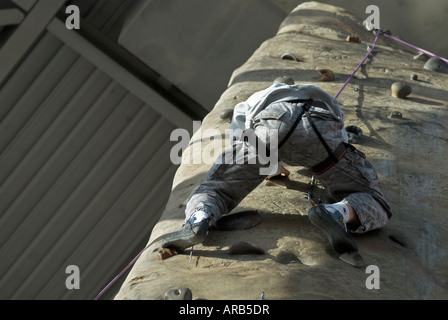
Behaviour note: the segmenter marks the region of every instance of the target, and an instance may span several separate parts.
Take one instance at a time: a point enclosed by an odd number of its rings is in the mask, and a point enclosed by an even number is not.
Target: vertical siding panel
[[[61,265],[55,266],[55,270],[63,270],[67,265],[74,264],[80,267],[83,277],[83,289],[90,288],[101,269],[110,277],[114,276],[110,271],[115,269],[117,264],[122,264],[115,249],[104,256],[103,251],[111,246],[116,246],[123,242],[128,249],[132,248],[129,244],[129,235],[141,237],[147,236],[152,225],[143,222],[149,218],[159,216],[161,212],[158,207],[147,208],[145,212],[140,211],[136,212],[140,204],[145,197],[151,196],[154,204],[167,201],[160,194],[160,181],[165,181],[167,176],[171,176],[169,157],[169,144],[161,145],[160,139],[154,141],[155,135],[169,139],[170,125],[166,120],[159,120],[155,126],[151,127],[143,140],[131,153],[126,161],[130,165],[138,165],[138,174],[134,174],[124,186],[118,197],[108,200],[109,206],[102,214],[93,209],[98,206],[95,202],[107,200],[111,188],[122,175],[130,172],[125,163],[117,172],[110,182],[92,203],[92,210],[86,210],[70,227],[63,237],[54,248],[55,252],[69,246],[69,241],[73,239],[76,245],[65,260],[61,260]],[[49,297],[53,294],[65,294],[66,290],[62,278],[49,284],[52,289],[40,293],[39,298]],[[145,233],[139,233],[127,226],[137,219],[140,232],[142,227],[147,229]],[[77,234],[81,224],[87,225],[89,228],[82,228],[82,234]],[[98,214],[95,218],[85,214],[90,211]],[[101,260],[91,263],[97,256],[103,256]],[[94,246],[101,249],[94,251],[87,249]],[[164,187],[170,189],[169,181]],[[96,222],[87,222],[96,218]],[[76,292],[71,293],[76,296]]]
[[[22,97],[24,93],[32,84],[50,62],[57,52],[63,45],[60,40],[58,40],[52,35],[47,33],[37,44],[29,58],[24,61],[12,75],[10,79],[4,84],[0,91],[0,124],[13,107],[18,100]]]
[[[69,59],[66,68],[71,67],[66,72],[66,76],[61,79],[51,92],[49,96],[38,108],[16,133],[9,143],[8,147],[4,152],[14,156],[11,160],[3,156],[0,161],[2,168],[0,181],[7,181],[8,177],[16,166],[33,146],[38,139],[42,136],[53,121],[65,109],[67,104],[80,88],[87,75],[92,72],[94,67],[86,68],[85,61],[78,58],[79,59],[73,61]],[[23,104],[17,104],[14,108],[14,115],[18,115],[29,107]],[[74,74],[78,76],[78,80],[73,78]],[[79,74],[73,71],[80,71],[84,71]],[[46,78],[41,81],[50,82]],[[7,119],[10,121],[16,121],[13,119]]]
[[[21,191],[30,183],[30,179],[34,176],[51,155],[53,151],[60,143],[65,135],[69,133],[71,127],[76,125],[76,119],[80,116],[83,106],[76,108],[68,103],[73,96],[77,97],[76,92],[80,89],[86,78],[93,71],[93,67],[88,67],[79,60],[71,69],[82,70],[75,78],[73,73],[61,81],[59,86],[53,91],[52,96],[33,116],[22,129],[10,144],[6,153],[0,160],[3,176],[7,175],[0,187],[0,194],[4,195],[3,202],[0,206],[0,212],[4,213],[12,201],[16,201]],[[57,124],[62,122],[58,119],[65,117],[68,119],[58,127]],[[18,109],[26,108],[26,106],[17,106]],[[27,197],[27,202],[31,204],[32,200]],[[38,189],[42,189],[42,184]]]
[[[68,170],[63,167],[77,163],[77,154],[87,145],[89,141],[110,114],[118,114],[112,112],[113,108],[108,104],[113,101],[107,99],[112,91],[116,89],[116,85],[103,75],[101,80],[98,76],[90,79],[97,84],[89,99],[84,102],[92,101],[91,109],[84,113],[82,120],[74,119],[76,126],[66,140],[59,148],[23,192],[23,197],[19,198],[9,209],[0,221],[5,230],[0,236],[2,237],[0,255],[4,258],[0,268],[0,275],[17,259],[21,251],[25,249],[69,195],[87,170],[94,165],[89,163],[93,159],[87,159],[88,161],[82,164],[87,168],[77,166],[75,170]],[[54,175],[57,180],[52,182],[51,188],[40,199],[30,212],[26,215],[29,204],[28,194],[33,195],[40,192],[39,188],[41,184],[49,175]],[[112,136],[96,144],[95,148],[98,149],[97,158],[102,155],[103,144],[112,143],[115,136]],[[119,123],[115,120],[111,126],[120,129]],[[105,113],[104,109],[105,104],[112,110]],[[87,155],[91,156],[96,153],[90,149]],[[121,112],[115,118],[121,119]],[[61,119],[61,126],[66,122]],[[93,84],[87,80],[86,85]]]
[[[20,224],[30,210],[35,206],[46,190],[42,186],[48,184],[49,175],[39,176],[39,172],[35,173],[33,172],[28,179],[27,184],[17,190],[14,199],[12,194],[2,197],[5,202],[10,198],[11,204],[8,208],[6,203],[1,203],[0,228],[6,228],[8,224],[8,230],[0,234],[0,244],[4,243],[6,240]],[[68,104],[66,112],[62,114],[48,131],[47,136],[44,135],[40,141],[36,143],[22,163],[17,166],[16,173],[11,175],[10,184],[16,183],[16,179],[13,179],[18,175],[23,175],[27,172],[31,171],[28,166],[33,167],[39,156],[41,156],[42,149],[41,145],[49,143],[49,138],[54,138],[61,139],[61,129],[64,133],[67,129],[72,129],[76,127],[85,115],[89,115],[87,103],[93,102],[92,99],[96,99],[97,93],[92,92],[90,95],[86,94],[82,96],[78,96],[73,100],[73,104]],[[108,115],[99,108],[110,95],[115,86],[111,85],[108,90],[104,88],[104,82],[94,77],[98,86],[98,90],[104,90],[94,104],[91,110],[95,111],[99,110],[100,113],[94,114],[98,121]],[[41,159],[43,170],[46,166],[50,176],[55,168]],[[0,187],[0,194],[12,192],[9,189],[5,188],[6,184]],[[90,86],[94,86],[94,82],[89,81],[85,82]],[[63,145],[62,140],[54,146],[57,147]],[[85,99],[88,95],[92,98]],[[85,92],[81,90],[81,94]],[[67,131],[64,135],[68,135]],[[38,170],[39,168],[33,169]]]
[[[9,297],[26,278],[29,273],[36,267],[47,253],[48,247],[51,247],[57,239],[59,235],[65,231],[64,225],[67,219],[72,219],[77,212],[92,195],[89,193],[90,187],[97,187],[97,182],[95,179],[94,169],[97,163],[89,165],[87,176],[90,175],[94,181],[91,185],[84,186],[79,184],[83,181],[77,181],[71,193],[65,193],[68,198],[60,202],[56,208],[51,198],[46,198],[47,201],[38,206],[31,217],[40,221],[42,228],[25,228],[30,226],[26,223],[23,231],[19,231],[31,236],[28,242],[24,240],[20,242],[26,247],[20,251],[17,245],[12,242],[10,248],[2,248],[3,254],[8,259],[0,265],[1,270],[0,274],[4,277],[0,280],[0,286],[2,289],[0,293],[1,297]],[[110,90],[109,94],[105,94],[98,105],[98,111],[95,116],[97,125],[102,125],[104,121],[98,122],[98,115],[100,120],[104,115],[108,116],[114,108],[110,108],[114,100],[110,100]],[[100,132],[100,137],[99,142],[109,141],[113,145],[114,136],[110,137],[110,130],[104,132]],[[97,160],[104,158],[104,153],[111,147],[104,148],[100,144],[95,146],[103,152],[97,155]],[[113,118],[127,125],[128,120],[122,114]],[[112,121],[106,127],[118,129],[121,127],[117,121]],[[70,179],[78,180],[79,171],[73,171]],[[68,187],[64,183],[58,184],[62,193]],[[122,104],[122,110],[127,110],[128,113],[133,112],[132,108],[128,109]],[[113,90],[117,89],[114,83],[110,88]],[[10,212],[13,217],[16,211],[14,210]],[[47,210],[53,206],[53,210]],[[23,227],[20,224],[19,229]],[[20,282],[14,279],[20,279]]]
[[[57,259],[65,255],[68,248],[64,248],[59,254],[53,255],[50,254],[51,249],[67,231],[80,215],[86,214],[95,216],[98,213],[89,211],[89,204],[97,198],[105,184],[120,166],[141,138],[143,132],[146,132],[145,126],[150,126],[152,115],[146,112],[150,117],[146,116],[140,112],[134,117],[135,121],[131,122],[115,141],[95,164],[83,180],[79,182],[76,189],[71,193],[69,197],[57,211],[53,213],[51,218],[35,238],[36,244],[32,243],[18,260],[15,266],[14,270],[21,270],[22,276],[27,278],[20,287],[28,290],[17,290],[16,294],[27,295],[32,298],[34,290],[38,287],[37,283],[44,279],[44,276],[38,276],[37,270],[39,270],[45,257],[49,257],[50,260]],[[53,264],[44,264],[47,275],[52,275],[50,271]],[[103,135],[110,135],[110,130],[116,130],[115,126],[108,126],[108,130]],[[129,112],[129,105],[123,104],[122,109]],[[102,201],[111,201],[107,198],[103,198]],[[28,283],[32,283],[31,287],[27,288]],[[40,258],[33,260],[32,256]],[[120,119],[127,120],[126,116]],[[72,245],[71,240],[67,245]],[[82,225],[84,229],[88,225]],[[27,267],[33,264],[33,268]],[[81,228],[78,232],[82,232]]]
[[[50,33],[45,33],[0,90],[0,299],[91,299],[133,258],[132,254],[148,237],[166,205],[176,168],[169,160],[170,144],[169,137],[174,125],[165,118],[159,106],[166,101],[157,97],[159,105],[147,105],[123,86],[118,84],[120,79],[113,79]],[[111,40],[119,33],[121,23],[126,16],[122,14],[132,4],[131,0],[101,0],[94,4],[85,19]],[[81,290],[70,291],[65,288],[65,267],[71,263],[81,267]]]
[[[129,263],[134,256],[144,248],[150,235],[152,228],[156,224],[166,205],[169,193],[163,196],[161,191],[171,186],[172,180],[176,170],[175,166],[169,166],[162,177],[153,184],[153,188],[149,190],[147,195],[124,223],[122,227],[114,233],[114,237],[107,242],[104,247],[88,260],[89,256],[83,255],[81,262],[88,266],[84,269],[85,278],[84,287],[86,291],[94,294],[87,298],[93,298],[97,294]],[[63,297],[77,299],[77,292],[66,291]],[[112,292],[119,288],[116,287],[109,290]],[[126,260],[120,259],[120,257],[128,257]],[[134,254],[130,256],[131,252],[138,252]],[[150,175],[147,180],[151,181]]]
[[[78,180],[70,193],[65,193],[68,197],[50,212],[45,205],[39,206],[35,214],[37,218],[46,217],[42,229],[33,228],[34,234],[31,241],[16,259],[11,259],[13,264],[0,282],[2,289],[1,295],[11,294],[20,283],[8,280],[14,275],[23,280],[42,259],[46,254],[48,249],[61,233],[65,232],[65,225],[68,219],[72,219],[95,194],[95,188],[99,188],[103,179],[97,172],[96,168],[101,168],[104,163],[105,156],[114,144],[115,139],[132,133],[132,127],[136,123],[131,121],[130,126],[128,120],[136,114],[135,109],[129,106],[126,99],[117,112],[113,113],[113,105],[121,102],[125,92],[113,82],[96,103],[96,112],[90,114],[92,123],[108,130],[98,130],[97,126],[94,139],[96,145],[90,146],[101,151],[97,156],[94,163],[89,163],[92,159],[87,160],[88,171],[78,179],[81,171],[70,171],[71,175],[68,179]],[[63,182],[58,186],[62,189],[68,187]],[[85,177],[89,177],[90,183],[83,183]],[[111,120],[104,122],[112,112]],[[111,130],[116,130],[115,134],[111,135]],[[120,96],[115,96],[112,92],[116,92]],[[120,128],[127,128],[120,133]],[[141,108],[141,102],[138,102],[138,107]],[[1,268],[6,268],[3,263]]]
[[[68,68],[74,61],[79,56],[67,47],[63,46],[46,66],[44,70],[39,75],[32,84],[23,94],[2,122],[0,128],[0,153],[4,152],[9,143],[27,123],[34,113],[39,111],[42,105],[51,95],[52,91],[66,74]],[[1,177],[0,182],[5,178]]]

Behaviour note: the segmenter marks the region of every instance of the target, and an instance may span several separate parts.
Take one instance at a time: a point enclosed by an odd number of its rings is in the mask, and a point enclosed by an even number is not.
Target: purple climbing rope
[[[442,60],[448,63],[448,59],[438,56],[428,51],[411,44],[406,42],[391,35],[387,33],[383,33],[383,37],[384,36],[391,39],[401,43],[419,51],[431,56]]]
[[[381,34],[380,30],[377,30],[377,32],[374,43],[373,43],[372,47],[361,62],[354,71],[351,76],[350,76],[342,87],[336,95],[335,98],[336,100],[342,92],[354,76],[361,67],[362,65],[369,56],[373,51],[375,47],[380,34]]]
[[[107,286],[100,291],[94,298],[93,300],[98,300],[104,293],[104,292],[108,290],[110,286],[114,284],[127,270],[131,267],[142,254],[147,248],[146,246],[131,262],[129,262],[127,266],[117,275],[109,282]]]

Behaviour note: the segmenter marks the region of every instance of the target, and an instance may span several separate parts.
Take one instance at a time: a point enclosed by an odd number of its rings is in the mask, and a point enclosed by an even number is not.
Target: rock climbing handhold
[[[326,82],[335,80],[334,79],[334,73],[329,69],[322,69],[318,71],[320,72],[319,73],[320,77],[319,81]]]
[[[412,91],[412,90],[411,86],[408,85],[403,82],[396,82],[391,85],[392,96],[396,98],[403,99],[407,97]]]
[[[351,35],[349,35],[348,37],[347,35],[346,41],[348,42],[361,43],[361,39],[359,37]]]
[[[169,258],[178,254],[178,252],[174,249],[166,248],[159,250],[157,257],[158,260],[165,260]]]
[[[448,74],[448,64],[444,61],[438,58],[432,57],[425,63],[424,68],[428,70],[444,73]]]
[[[415,56],[413,57],[415,60],[426,61],[430,58],[430,56],[422,52],[420,52]]]
[[[390,115],[390,118],[398,119],[402,119],[403,117],[401,112],[397,111],[393,111]]]
[[[416,81],[418,80],[418,75],[416,74],[412,74],[410,78],[411,80]]]
[[[165,292],[164,296],[164,300],[192,300],[193,296],[192,295],[192,291],[188,288],[179,288],[175,289],[172,289]]]
[[[293,79],[289,77],[283,76],[281,77],[279,77],[274,80],[274,84],[283,83],[289,85],[294,85],[295,83]]]
[[[348,126],[345,128],[348,136],[348,142],[351,143],[355,144],[357,143],[361,143],[363,139],[363,135],[362,129],[356,126]]]
[[[226,109],[220,112],[220,118],[224,120],[231,120],[233,116],[234,109]]]
[[[290,53],[286,53],[281,56],[282,61],[283,60],[290,60],[298,62],[300,62],[300,58],[299,60],[294,54]]]

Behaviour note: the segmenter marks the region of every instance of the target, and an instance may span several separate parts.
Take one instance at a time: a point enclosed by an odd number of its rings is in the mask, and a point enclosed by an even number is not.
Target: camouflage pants
[[[378,187],[378,177],[370,162],[349,148],[341,160],[330,169],[316,177],[332,197],[338,201],[345,200],[352,206],[358,216],[361,223],[353,232],[361,233],[383,227],[389,220],[392,214],[390,206]],[[266,175],[260,174],[260,168],[267,165],[258,162],[250,164],[246,162],[241,164],[231,163],[223,161],[243,148],[248,147],[248,142],[243,139],[239,139],[219,157],[207,174],[206,181],[197,188],[189,200],[186,209],[186,216],[187,220],[196,210],[202,210],[213,215],[215,221],[232,210],[253,190],[265,179]],[[307,118],[303,117],[283,146],[278,151],[279,160],[291,166],[304,166],[310,168],[325,159],[329,155],[318,139]],[[278,133],[278,141],[282,140],[289,132],[293,124],[302,112],[302,104],[287,102],[273,102],[255,117],[254,131],[258,138],[269,147],[269,142],[265,133],[273,130]],[[314,123],[329,146],[333,150],[343,141],[344,137],[340,125],[323,114],[316,113],[311,115]]]

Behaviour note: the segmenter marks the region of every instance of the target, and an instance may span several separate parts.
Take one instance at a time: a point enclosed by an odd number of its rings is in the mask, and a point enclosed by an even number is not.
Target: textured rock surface
[[[230,231],[212,230],[203,244],[195,246],[191,259],[188,251],[165,260],[156,260],[160,242],[156,242],[147,249],[135,264],[115,299],[163,299],[165,293],[176,288],[190,288],[193,299],[258,299],[263,291],[267,299],[448,299],[448,221],[446,217],[448,202],[446,194],[448,190],[448,141],[447,124],[448,92],[446,86],[448,75],[423,69],[424,61],[412,59],[416,52],[382,37],[375,51],[340,96],[339,100],[347,117],[346,124],[362,128],[363,140],[357,147],[366,153],[377,169],[384,192],[393,205],[395,215],[384,229],[356,237],[361,257],[343,257],[347,264],[333,252],[323,234],[310,223],[307,216],[310,205],[302,188],[261,185],[245,199],[235,211],[256,210],[261,214],[263,221],[251,229]],[[217,129],[223,136],[230,122],[220,117],[221,112],[248,98],[251,94],[268,86],[278,77],[290,77],[297,83],[311,83],[319,86],[331,94],[335,94],[367,52],[365,48],[373,42],[374,36],[362,28],[362,20],[339,8],[309,1],[294,9],[281,26],[277,35],[263,43],[248,61],[234,72],[227,89],[203,123],[202,130]],[[179,227],[184,218],[185,204],[196,186],[202,182],[210,164],[191,165],[183,163],[180,167],[173,182],[173,190],[164,213],[151,234],[149,243],[158,237]],[[391,84],[398,81],[408,81],[412,74],[418,74],[418,81],[413,81],[411,94],[404,99],[394,99],[390,93]],[[367,290],[366,285],[366,267],[353,267],[361,261],[366,265],[377,265],[380,271],[380,290]],[[238,240],[263,250],[264,254],[229,255],[229,248]],[[288,167],[294,185],[302,186],[311,180],[302,167]],[[192,139],[190,148],[200,142],[204,148],[214,141],[207,135],[199,136],[199,131]],[[330,82],[318,82],[321,69],[332,69],[335,79]],[[280,59],[284,53],[292,53],[300,61]],[[360,37],[361,43],[344,41],[348,35]],[[393,112],[400,113],[403,117],[389,117]]]

